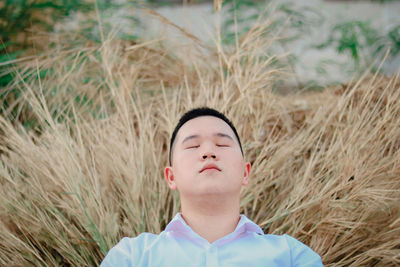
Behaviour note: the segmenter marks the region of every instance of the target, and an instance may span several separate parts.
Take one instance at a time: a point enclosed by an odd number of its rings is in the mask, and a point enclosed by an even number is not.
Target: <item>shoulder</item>
[[[285,234],[281,237],[285,238],[286,241],[289,247],[291,255],[292,266],[323,266],[321,259],[321,257],[309,247],[303,243],[292,237],[288,235]]]
[[[286,255],[290,258],[291,266],[308,266],[317,267],[323,266],[320,256],[309,247],[303,243],[292,237],[286,234],[282,235],[276,235],[267,234],[259,236],[266,242],[271,246],[280,251],[282,256]]]
[[[153,234],[149,233],[143,233],[134,238],[125,237],[121,239],[117,245],[110,249],[106,256],[101,263],[101,267],[116,266],[131,266],[136,263],[140,262],[140,257],[143,251],[149,249],[152,245],[156,239],[158,235]]]

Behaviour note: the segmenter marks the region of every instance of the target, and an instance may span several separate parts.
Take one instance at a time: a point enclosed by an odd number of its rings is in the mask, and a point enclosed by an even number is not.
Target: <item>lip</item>
[[[205,170],[210,169],[215,169],[219,171],[221,171],[221,170],[217,165],[212,163],[207,163],[209,164],[205,164],[201,170],[198,172],[201,173]]]

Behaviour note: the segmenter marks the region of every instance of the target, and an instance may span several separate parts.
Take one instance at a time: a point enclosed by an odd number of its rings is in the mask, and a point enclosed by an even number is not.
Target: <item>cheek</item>
[[[228,153],[225,155],[223,156],[226,158],[226,162],[228,165],[230,170],[231,170],[237,174],[240,170],[240,173],[244,167],[244,160],[241,154],[241,152],[237,153]]]
[[[181,165],[185,163],[189,163],[195,161],[193,160],[197,159],[197,154],[195,150],[183,150],[176,153],[176,154],[173,160],[174,160],[173,162],[178,164]]]
[[[192,170],[195,165],[196,159],[197,159],[197,155],[192,151],[180,151],[180,152],[176,154],[173,158],[173,166],[175,170],[175,174],[179,176],[183,175]]]

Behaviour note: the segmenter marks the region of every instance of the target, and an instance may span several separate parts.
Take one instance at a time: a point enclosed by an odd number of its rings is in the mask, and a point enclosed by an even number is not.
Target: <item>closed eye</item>
[[[229,145],[225,145],[217,144],[217,147],[229,147]]]
[[[186,149],[190,149],[197,148],[200,146],[198,145],[194,145],[196,146],[191,146],[186,148]]]

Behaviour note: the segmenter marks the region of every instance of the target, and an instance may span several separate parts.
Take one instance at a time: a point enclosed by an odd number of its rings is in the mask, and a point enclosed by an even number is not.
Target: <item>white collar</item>
[[[252,221],[242,214],[241,216],[240,214],[240,219],[233,233],[250,232],[254,232],[258,234],[264,234],[263,230],[256,224]],[[181,215],[181,213],[177,213],[175,216],[165,228],[165,232],[194,232],[190,227],[184,220]]]

